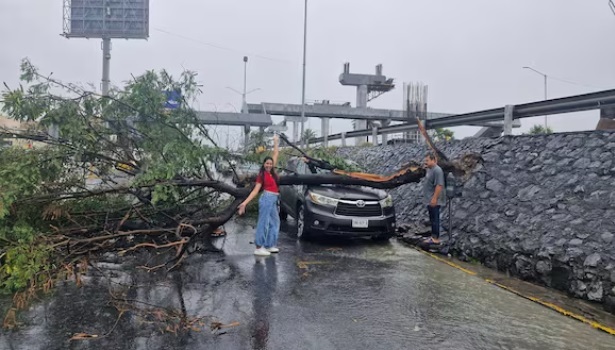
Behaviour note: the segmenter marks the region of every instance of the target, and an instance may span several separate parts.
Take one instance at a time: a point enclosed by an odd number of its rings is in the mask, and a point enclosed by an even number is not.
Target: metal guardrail
[[[544,115],[552,115],[599,109],[607,107],[615,107],[615,89],[579,95],[524,104],[515,105],[513,111],[513,120]],[[505,107],[498,108],[463,114],[447,116],[438,118],[428,119],[425,122],[425,128],[430,129],[441,127],[450,127],[483,123],[488,122],[504,121]],[[386,134],[403,132],[416,130],[417,126],[416,122],[409,123],[380,128],[377,130],[378,134]],[[373,134],[372,128],[331,135],[327,136],[329,141],[333,140],[342,139],[342,134],[346,138],[369,136]],[[312,139],[312,143],[317,143],[325,141],[323,137]]]

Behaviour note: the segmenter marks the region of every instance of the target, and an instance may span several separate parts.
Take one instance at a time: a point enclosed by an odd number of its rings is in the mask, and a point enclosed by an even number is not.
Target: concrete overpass
[[[615,94],[615,89],[584,94],[517,105],[507,105],[503,107],[463,114],[427,119],[425,125],[427,129],[468,125],[481,125],[502,128],[504,135],[511,135],[513,127],[520,125],[520,119],[545,115],[553,115],[592,110],[601,110],[601,119],[615,119]],[[377,135],[405,132],[418,129],[415,121],[408,123],[379,128],[366,129],[330,135],[326,139],[331,140],[341,139],[344,145],[346,138],[367,136],[372,135],[377,139]],[[313,139],[312,143],[324,142],[325,138],[321,137]],[[598,128],[601,128],[599,123]]]
[[[198,120],[203,124],[212,125],[244,126],[265,127],[271,126],[273,123],[270,115],[267,114],[251,113],[216,112],[202,111],[196,112]]]
[[[305,117],[328,118],[356,119],[376,121],[381,120],[402,121],[407,122],[408,118],[403,110],[395,110],[352,107],[348,105],[315,104],[305,106]],[[255,114],[261,113],[270,115],[289,116],[301,116],[302,105],[298,104],[270,103],[261,103],[259,104],[248,104],[248,112]],[[453,115],[454,114],[436,113],[428,113],[426,118],[435,118]]]

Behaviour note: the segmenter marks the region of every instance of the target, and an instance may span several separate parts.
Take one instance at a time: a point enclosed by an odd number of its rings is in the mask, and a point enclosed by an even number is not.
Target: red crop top
[[[278,185],[273,177],[269,172],[266,171],[261,174],[264,174],[264,184],[263,182],[263,178],[259,173],[259,175],[256,180],[256,182],[261,184],[263,188],[263,190],[276,193],[279,193]]]

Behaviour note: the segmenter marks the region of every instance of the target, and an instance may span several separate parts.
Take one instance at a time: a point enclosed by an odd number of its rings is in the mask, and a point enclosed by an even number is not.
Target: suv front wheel
[[[299,205],[297,211],[297,220],[296,218],[297,224],[297,238],[303,240],[308,238],[309,236],[309,230],[306,226],[305,219],[305,210],[303,205]]]

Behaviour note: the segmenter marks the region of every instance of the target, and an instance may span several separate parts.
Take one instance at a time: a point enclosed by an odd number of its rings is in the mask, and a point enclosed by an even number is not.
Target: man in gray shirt
[[[427,244],[432,243],[439,244],[440,228],[440,208],[446,204],[446,198],[444,188],[445,183],[443,170],[437,165],[437,158],[434,154],[430,153],[425,158],[425,165],[427,169],[423,187],[424,199],[424,203],[426,204],[431,225],[431,238],[425,241]]]

